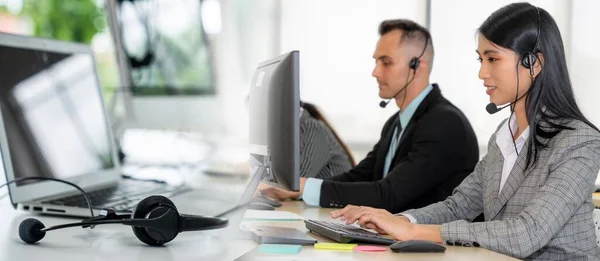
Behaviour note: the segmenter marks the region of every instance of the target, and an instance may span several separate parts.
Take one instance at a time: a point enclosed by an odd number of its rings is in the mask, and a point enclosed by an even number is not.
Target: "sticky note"
[[[361,252],[382,252],[387,251],[388,248],[386,247],[375,246],[361,245],[363,246],[358,246],[354,248],[354,251]]]
[[[303,246],[299,245],[295,245],[277,244],[261,244],[257,249],[258,252],[267,253],[291,254],[295,254],[299,253]]]
[[[359,245],[358,244],[354,244],[334,243],[317,243],[313,245],[315,249],[334,250],[352,250]]]

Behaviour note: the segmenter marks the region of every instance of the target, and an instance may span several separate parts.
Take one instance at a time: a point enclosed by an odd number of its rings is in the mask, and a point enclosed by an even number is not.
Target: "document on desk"
[[[247,210],[244,215],[244,221],[298,221],[303,220],[303,217],[297,214],[291,212],[285,211],[258,210]]]

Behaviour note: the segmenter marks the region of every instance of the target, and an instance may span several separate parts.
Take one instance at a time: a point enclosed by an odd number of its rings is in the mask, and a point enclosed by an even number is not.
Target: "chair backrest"
[[[593,218],[595,225],[595,229],[597,245],[600,246],[600,209],[594,209],[593,214]]]

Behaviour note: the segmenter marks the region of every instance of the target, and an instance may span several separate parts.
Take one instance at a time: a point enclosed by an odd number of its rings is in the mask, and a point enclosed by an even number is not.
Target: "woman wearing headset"
[[[597,173],[600,168],[600,134],[597,128],[583,116],[576,103],[569,78],[562,39],[554,19],[544,10],[526,3],[516,3],[505,6],[493,13],[479,28],[477,52],[481,63],[479,75],[493,104],[488,106],[488,112],[494,113],[500,110],[495,105],[510,104],[511,117],[501,123],[489,141],[487,154],[477,165],[475,169],[446,200],[421,208],[393,215],[383,210],[353,206],[332,212],[331,216],[388,234],[399,240],[421,239],[440,243],[479,246],[518,258],[547,260],[600,259],[600,249],[597,245],[593,217],[592,194]],[[484,222],[469,222],[482,213],[486,216]]]

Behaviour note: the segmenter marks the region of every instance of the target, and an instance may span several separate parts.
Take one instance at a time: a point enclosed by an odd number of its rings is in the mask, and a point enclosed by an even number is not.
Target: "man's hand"
[[[302,194],[306,180],[306,178],[300,178],[300,190],[297,192],[289,191],[272,186],[264,183],[260,183],[258,187],[259,192],[263,195],[270,198],[282,201],[285,200],[293,200],[298,198]]]

